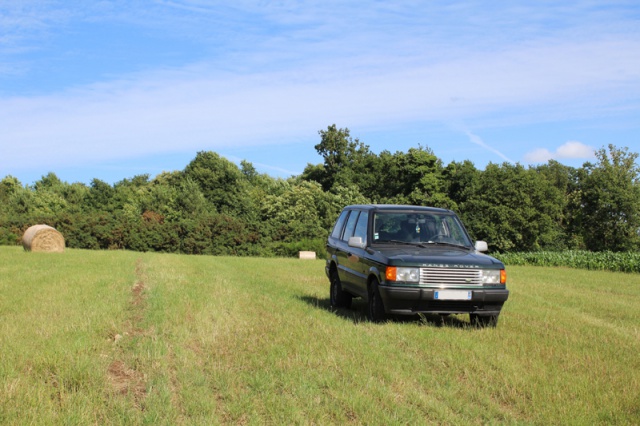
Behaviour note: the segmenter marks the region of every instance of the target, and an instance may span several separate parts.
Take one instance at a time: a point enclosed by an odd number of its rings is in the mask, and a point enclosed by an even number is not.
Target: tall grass
[[[0,247],[0,343],[3,353],[0,364],[0,424],[144,424],[402,424],[413,423],[458,424],[476,423],[586,424],[635,423],[640,422],[640,276],[608,272],[526,267],[508,268],[511,294],[496,329],[472,328],[466,316],[430,317],[373,324],[366,321],[362,301],[355,301],[353,309],[333,311],[328,304],[328,284],[321,261],[193,256],[69,250],[61,255],[26,253],[14,248]]]

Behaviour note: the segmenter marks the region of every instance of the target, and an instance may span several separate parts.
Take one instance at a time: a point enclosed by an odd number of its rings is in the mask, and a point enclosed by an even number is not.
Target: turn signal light
[[[386,272],[385,276],[387,281],[396,281],[397,272],[397,268],[392,266],[390,266],[386,268]]]

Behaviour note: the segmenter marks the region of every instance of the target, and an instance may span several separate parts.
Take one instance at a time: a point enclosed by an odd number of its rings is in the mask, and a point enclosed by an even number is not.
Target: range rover
[[[421,313],[440,314],[469,314],[471,322],[483,326],[495,326],[509,292],[506,287],[506,273],[504,263],[483,253],[487,250],[487,243],[483,241],[473,243],[461,221],[453,211],[431,207],[399,205],[353,205],[343,208],[327,240],[328,255],[325,270],[330,282],[330,299],[332,307],[349,309],[353,298],[361,298],[367,301],[367,317],[374,322],[384,321],[388,315],[413,315]]]

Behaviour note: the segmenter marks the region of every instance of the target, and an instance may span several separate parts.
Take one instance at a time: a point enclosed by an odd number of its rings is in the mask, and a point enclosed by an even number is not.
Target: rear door
[[[352,273],[351,284],[353,285],[352,292],[366,298],[367,292],[367,280],[369,268],[369,263],[367,260],[365,249],[360,247],[349,247],[347,259],[351,268],[350,272]],[[364,247],[368,245],[369,211],[363,210],[359,214],[354,231],[353,236],[360,237]]]
[[[350,251],[351,249],[348,245],[348,241],[351,236],[353,236],[360,212],[359,210],[352,210],[347,218],[342,235],[336,240],[336,259],[338,266],[338,273],[343,286],[347,290],[352,290],[354,286],[353,279],[353,264]]]
[[[351,237],[360,237],[363,243],[367,243],[368,211],[362,210],[353,210],[347,219],[342,237],[337,245],[338,249],[336,252],[339,273],[344,289],[355,295],[366,296],[366,278],[367,268],[363,256],[365,253],[363,248],[349,246],[348,242]]]

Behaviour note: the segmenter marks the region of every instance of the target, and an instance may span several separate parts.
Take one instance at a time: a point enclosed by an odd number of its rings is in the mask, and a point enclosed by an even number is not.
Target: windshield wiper
[[[469,249],[469,247],[464,245],[446,242],[434,241],[429,241],[424,244],[435,245],[441,245],[450,246],[454,247],[461,248]]]
[[[426,247],[423,243],[419,242],[412,242],[397,240],[377,240],[376,243],[388,243],[399,244],[417,246],[422,248],[426,248]]]

